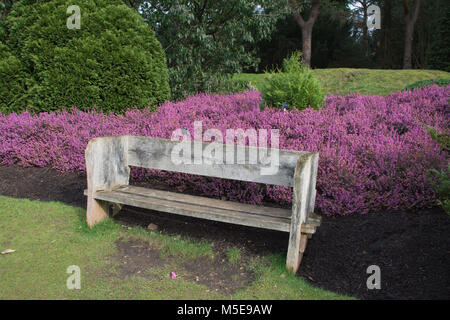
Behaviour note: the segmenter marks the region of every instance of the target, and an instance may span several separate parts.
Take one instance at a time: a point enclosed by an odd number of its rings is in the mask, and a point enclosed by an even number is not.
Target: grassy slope
[[[124,228],[112,220],[108,220],[92,229],[88,228],[84,220],[85,210],[53,202],[42,202],[16,199],[0,196],[0,252],[8,248],[16,250],[16,252],[0,256],[0,299],[219,299],[340,299],[345,297],[313,287],[300,278],[291,275],[281,276],[286,273],[284,266],[284,256],[278,254],[267,258],[272,262],[268,265],[259,260],[252,261],[252,267],[260,277],[248,287],[240,290],[231,296],[224,296],[197,283],[183,279],[184,272],[177,264],[166,265],[145,272],[153,275],[149,278],[138,276],[123,279],[119,278],[120,262],[111,258],[117,251],[115,244],[116,239],[139,238],[161,249],[161,254],[175,256],[182,261],[196,257],[214,255],[210,243],[196,242],[154,232],[150,233],[141,228]],[[81,270],[81,290],[69,290],[66,286],[68,275],[66,271],[69,265],[78,265]],[[239,258],[239,252],[230,250],[229,261],[234,264]],[[167,277],[170,271],[177,271],[180,277],[173,280]]]
[[[442,71],[432,70],[388,70],[366,69],[334,68],[329,69],[313,69],[314,73],[328,92],[343,94],[351,92],[358,92],[362,94],[367,94],[386,95],[393,92],[402,90],[407,85],[420,80],[425,80],[433,78],[439,78],[450,79],[450,73]],[[264,81],[264,74],[236,74],[233,79],[238,79],[250,81],[253,86],[259,89]]]

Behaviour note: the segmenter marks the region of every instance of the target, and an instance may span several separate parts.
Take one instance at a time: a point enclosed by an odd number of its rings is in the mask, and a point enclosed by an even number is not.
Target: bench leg
[[[312,173],[314,166],[314,154],[306,157],[300,158],[297,162],[296,168],[294,173],[293,190],[293,201],[288,250],[286,264],[288,270],[295,274],[298,269],[304,252],[306,247],[307,235],[302,233],[302,224],[306,222],[308,212],[310,212],[312,189],[311,187]]]
[[[99,191],[104,191],[111,190],[116,186],[128,184],[130,170],[127,163],[127,136],[118,136],[116,137],[108,137],[92,139],[87,146],[85,153],[88,192],[87,207],[87,222],[90,227],[103,220],[109,216],[110,209],[112,205],[111,215],[113,215],[121,210],[121,206],[95,199],[94,194]]]
[[[107,202],[99,200],[94,199],[92,196],[88,196],[87,207],[87,223],[89,227],[91,227],[97,223],[107,218],[108,216],[108,212],[109,206]]]
[[[298,229],[298,232],[291,232],[289,240],[289,243],[286,264],[287,269],[294,274],[297,272],[299,267],[302,260],[303,254],[305,251],[308,238],[308,234],[301,233],[301,225]]]

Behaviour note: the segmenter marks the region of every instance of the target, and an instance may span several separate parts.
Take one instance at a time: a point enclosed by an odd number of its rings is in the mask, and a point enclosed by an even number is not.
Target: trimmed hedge
[[[119,112],[134,106],[141,108],[162,103],[170,97],[170,90],[165,56],[161,46],[150,27],[145,23],[138,13],[128,7],[119,0],[79,0],[74,3],[70,0],[50,1],[23,0],[16,3],[6,20],[0,52],[0,112],[6,114],[12,112],[20,112],[26,109],[37,112],[58,110],[62,108],[76,107],[83,110],[94,108],[101,109],[106,112]],[[67,29],[66,22],[70,15],[66,13],[68,7],[74,4],[79,5],[81,13],[81,29]]]
[[[450,87],[431,86],[418,90],[395,93],[386,97],[351,94],[346,96],[328,96],[323,107],[317,111],[309,108],[300,112],[295,110],[284,112],[275,108],[267,108],[261,112],[259,107],[261,100],[260,93],[255,91],[231,95],[212,95],[200,94],[177,103],[167,101],[154,114],[148,110],[128,110],[124,115],[106,114],[94,111],[84,112],[77,110],[35,115],[27,112],[20,114],[0,115],[0,165],[47,166],[63,171],[85,171],[84,151],[89,140],[95,137],[127,134],[166,138],[170,139],[173,131],[184,127],[193,135],[194,121],[202,121],[203,130],[216,127],[225,135],[227,129],[279,129],[281,149],[316,151],[320,152],[316,203],[318,210],[328,215],[345,215],[383,210],[401,210],[431,206],[436,203],[436,195],[429,177],[429,169],[446,170],[448,155],[429,134],[424,125],[431,126],[438,132],[450,133],[450,121],[448,103],[450,96]],[[281,204],[289,204],[292,195],[290,188],[249,183],[133,168],[132,174],[136,179],[156,174],[177,189],[190,188],[204,195],[251,203],[260,203],[264,200],[271,200]]]
[[[413,90],[418,88],[422,88],[426,86],[429,86],[435,84],[439,86],[446,86],[450,84],[450,79],[429,79],[427,80],[423,80],[415,82],[406,86],[404,90]]]

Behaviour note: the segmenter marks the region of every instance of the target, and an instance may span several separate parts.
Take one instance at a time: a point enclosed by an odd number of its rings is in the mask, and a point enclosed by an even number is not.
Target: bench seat
[[[160,190],[127,185],[121,185],[110,191],[97,191],[94,195],[94,199],[115,203],[158,211],[211,220],[286,232],[290,231],[292,209],[287,209],[261,206],[234,202],[202,197]],[[302,226],[302,233],[314,234],[316,227],[321,223],[309,218]],[[87,196],[87,189],[85,193]]]

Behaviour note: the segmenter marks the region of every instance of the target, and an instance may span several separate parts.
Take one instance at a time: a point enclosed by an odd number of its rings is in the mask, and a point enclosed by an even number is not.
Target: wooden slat
[[[252,216],[260,216],[264,221],[264,217],[269,217],[281,220],[283,224],[287,222],[290,224],[290,217],[292,210],[286,209],[253,205],[239,203],[189,195],[159,190],[126,185],[115,188],[112,192],[122,195],[119,199],[123,202],[118,202],[115,196],[104,196],[108,192],[102,191],[94,195],[95,198],[114,203],[120,203],[134,206],[125,202],[124,198],[127,194],[134,195],[139,195],[146,198],[147,202],[151,202],[156,199],[155,203],[159,203],[157,199],[166,200],[171,203],[191,204],[200,207],[202,212],[208,214],[210,209],[220,209],[228,211],[232,214],[236,213],[240,217],[246,214]],[[318,225],[316,220],[312,221],[308,219],[306,223],[302,224],[301,233],[314,234]],[[166,212],[172,212],[160,208],[146,207],[144,208]],[[270,227],[265,229],[286,231],[284,225],[281,229]],[[232,222],[230,223],[243,224],[239,222]],[[87,189],[83,192],[87,196]],[[199,218],[205,218],[203,216]],[[216,220],[211,218],[210,220]]]
[[[269,184],[273,185],[290,186],[294,185],[292,179],[298,158],[311,155],[313,153],[300,151],[271,149],[234,145],[214,144],[222,150],[222,163],[212,163],[214,159],[206,157],[208,153],[201,159],[203,163],[199,164],[195,164],[194,152],[195,144],[204,151],[211,144],[205,143],[184,142],[191,146],[191,164],[175,164],[172,157],[172,152],[175,146],[180,144],[180,142],[162,139],[133,136],[128,136],[128,165],[132,166],[171,171],[214,177]],[[254,164],[249,161],[251,154],[255,154],[267,153],[269,160],[273,152],[278,152],[278,162],[276,171],[272,174],[262,174],[262,170],[271,167],[262,163],[259,156]],[[237,163],[237,154],[242,153],[244,156],[244,163],[241,164]],[[234,159],[233,164],[229,164],[225,159],[233,154]],[[204,161],[211,161],[211,164],[205,165]]]
[[[123,193],[139,194],[148,197],[163,199],[176,202],[192,203],[201,205],[205,207],[220,208],[225,210],[236,211],[264,216],[269,216],[277,218],[279,217],[283,218],[290,219],[292,211],[291,209],[286,209],[260,206],[221,200],[184,194],[166,191],[126,185],[113,189],[116,191]]]
[[[290,219],[283,217],[263,216],[261,215],[229,210],[216,207],[204,206],[202,204],[203,197],[196,197],[195,202],[183,202],[151,197],[140,194],[122,192],[118,190],[112,191],[99,191],[94,195],[95,199],[137,207],[187,216],[242,225],[288,232],[290,227]]]

